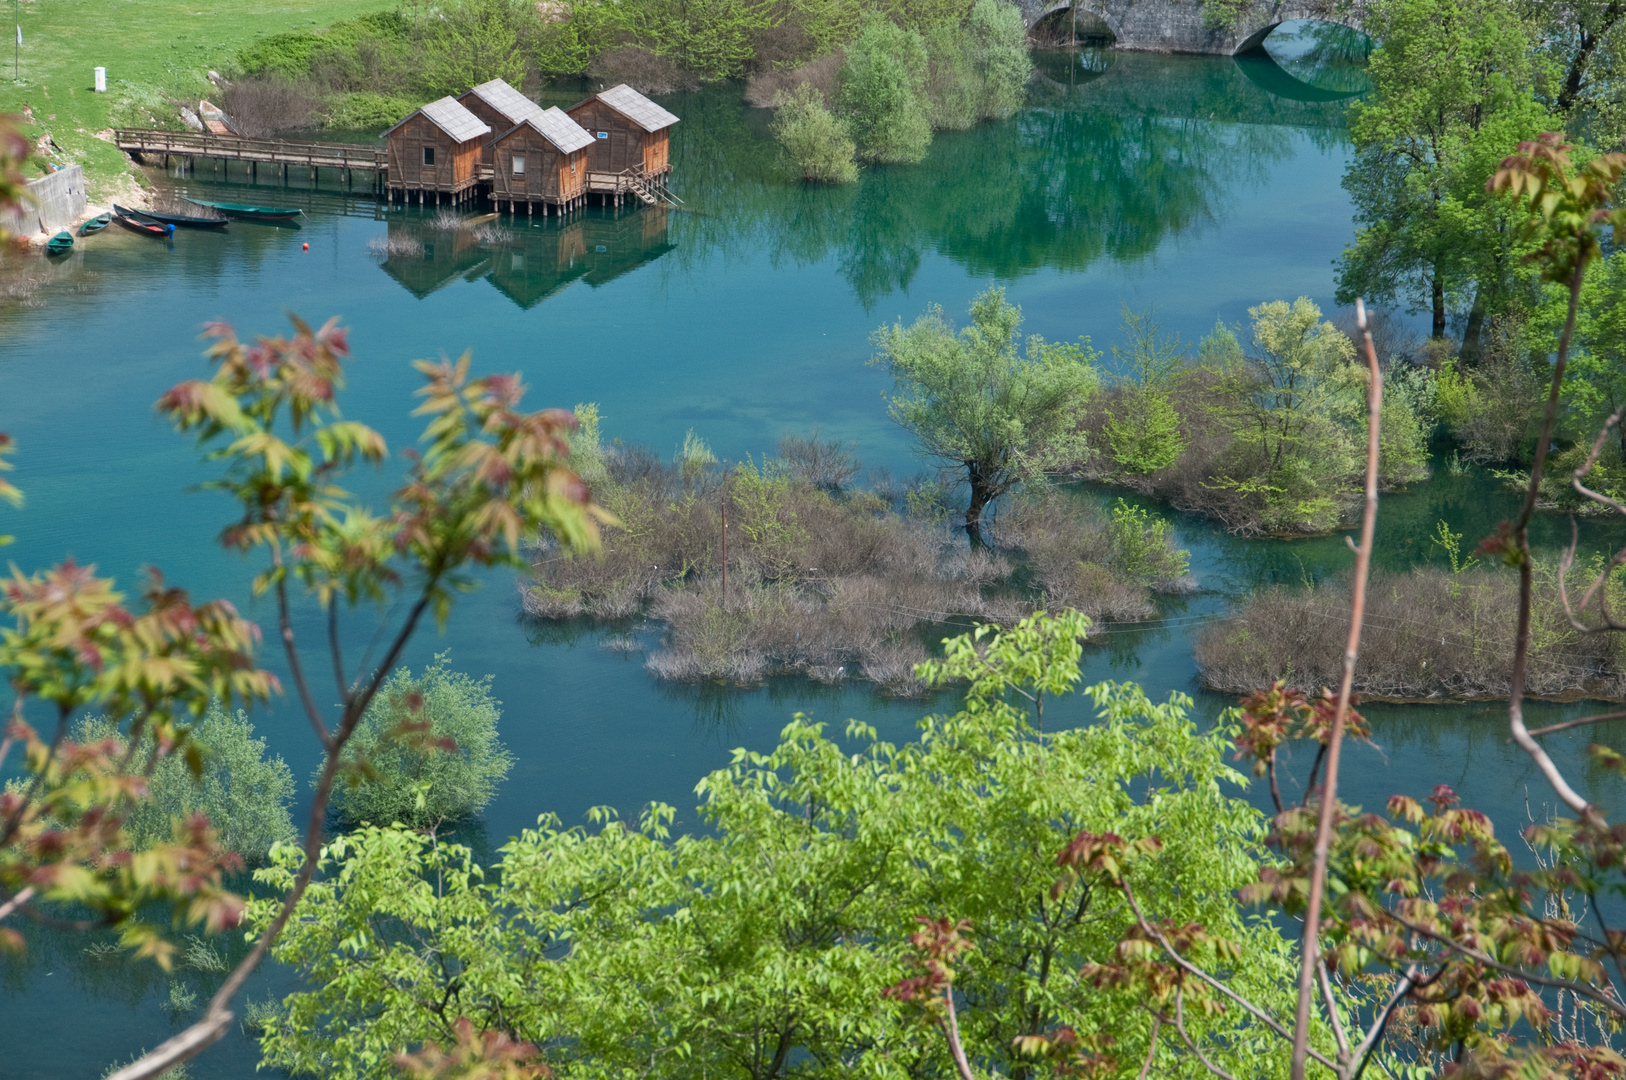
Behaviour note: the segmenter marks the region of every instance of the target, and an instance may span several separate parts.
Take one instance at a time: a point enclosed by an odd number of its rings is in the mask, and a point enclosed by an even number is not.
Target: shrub
[[[608,86],[624,83],[646,94],[665,94],[682,89],[691,89],[698,84],[696,77],[671,58],[637,46],[626,46],[603,53],[593,60],[587,69],[590,76]]]
[[[1185,447],[1179,414],[1166,393],[1155,387],[1133,386],[1117,395],[1107,411],[1104,429],[1108,451],[1115,466],[1130,473],[1145,474],[1161,470],[1177,461]]]
[[[1366,617],[1354,690],[1364,697],[1396,700],[1501,698],[1508,694],[1518,589],[1516,576],[1458,565],[1460,569],[1423,565],[1405,573],[1375,572],[1368,587]],[[1272,588],[1256,594],[1240,606],[1235,617],[1199,637],[1195,653],[1201,679],[1208,689],[1237,693],[1281,680],[1310,694],[1341,679],[1350,597],[1347,582],[1321,582],[1308,589]],[[1565,619],[1551,568],[1538,566],[1538,582],[1532,614],[1533,636],[1525,691],[1536,696],[1597,696],[1609,699],[1626,698],[1626,653],[1618,636],[1579,633]],[[1622,598],[1619,574],[1611,586],[1611,608]]]
[[[194,778],[183,755],[167,755],[159,760],[148,778],[149,798],[134,805],[126,818],[126,831],[136,850],[172,840],[174,824],[200,812],[207,816],[222,845],[250,862],[262,859],[273,845],[296,835],[287,806],[295,792],[291,771],[280,757],[265,758],[265,740],[253,738],[254,729],[243,710],[230,713],[216,703],[192,728],[201,753],[202,772]],[[74,739],[82,741],[111,738],[125,745],[124,737],[104,718],[94,717],[81,721],[75,728]],[[140,750],[144,754],[152,751],[150,738]]]
[[[393,125],[416,108],[418,103],[410,99],[369,92],[351,92],[343,95],[325,108],[325,127],[348,131],[381,131]]]
[[[222,106],[240,133],[249,137],[268,137],[287,131],[308,129],[314,126],[318,100],[310,87],[278,75],[237,79],[227,87],[222,98]]]
[[[923,159],[931,141],[931,129],[924,93],[928,62],[925,41],[917,31],[904,30],[878,14],[867,15],[857,38],[848,46],[839,79],[839,105],[850,126],[860,159],[876,162],[917,162]]]
[[[496,736],[501,704],[490,695],[491,676],[477,679],[447,669],[447,654],[441,653],[417,678],[406,668],[397,669],[383,685],[362,720],[346,754],[350,777],[334,791],[333,804],[340,818],[348,823],[397,821],[419,826],[463,819],[478,813],[490,802],[513,760]]]
[[[858,169],[854,162],[855,144],[842,121],[828,111],[818,90],[806,82],[787,95],[782,94],[773,102],[777,111],[772,126],[773,132],[802,180],[818,183],[849,183],[857,179]]]
[[[1544,390],[1542,378],[1532,369],[1524,327],[1513,320],[1492,318],[1478,362],[1470,366],[1448,358],[1439,371],[1437,396],[1439,415],[1469,460],[1489,464],[1516,461],[1534,436],[1536,415]]]

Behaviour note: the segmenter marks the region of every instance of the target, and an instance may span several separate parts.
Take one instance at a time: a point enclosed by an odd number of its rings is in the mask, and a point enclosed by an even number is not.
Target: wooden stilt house
[[[578,204],[586,196],[588,181],[588,154],[595,139],[561,110],[555,106],[530,116],[493,140],[493,172],[491,196],[499,208],[515,213],[522,202],[529,216],[540,203],[545,214],[552,210],[559,213]]]
[[[567,110],[570,117],[595,138],[588,152],[589,190],[620,200],[626,192],[636,195],[645,203],[657,201],[670,171],[669,130],[680,119],[625,84],[601,92]]]
[[[417,202],[462,202],[472,198],[481,179],[478,174],[483,141],[492,133],[490,127],[449,95],[420,108],[384,133],[388,143],[388,187],[391,199],[398,191],[405,202],[416,192]]]
[[[492,147],[497,138],[528,118],[542,112],[542,107],[499,78],[476,86],[459,96],[457,101],[492,129],[482,146],[482,164],[489,167],[493,164]]]

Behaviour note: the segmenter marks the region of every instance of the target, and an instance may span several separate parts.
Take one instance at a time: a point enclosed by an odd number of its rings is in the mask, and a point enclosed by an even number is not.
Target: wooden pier
[[[388,166],[386,149],[355,144],[302,142],[155,129],[115,129],[114,140],[119,149],[133,156],[162,156],[167,167],[171,158],[182,158],[190,165],[197,157],[248,162],[256,178],[258,166],[264,164],[281,169],[284,177],[292,166],[309,168],[314,179],[318,168],[337,170],[348,183],[356,170],[371,173],[374,190],[383,191]]]

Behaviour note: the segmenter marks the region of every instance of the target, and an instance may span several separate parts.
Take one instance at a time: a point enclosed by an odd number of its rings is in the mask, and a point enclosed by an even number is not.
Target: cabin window
[[[605,131],[597,131],[595,136],[599,139],[603,140],[609,138],[609,133]]]
[[[512,159],[512,174],[517,177],[525,176],[525,170],[526,160],[524,155],[514,155]]]
[[[435,164],[435,148],[432,146],[423,146],[423,166],[432,168]]]

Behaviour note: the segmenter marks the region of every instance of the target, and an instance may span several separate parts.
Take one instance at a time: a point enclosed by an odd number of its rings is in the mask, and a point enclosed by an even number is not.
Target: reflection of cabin
[[[449,95],[424,106],[384,133],[388,143],[388,191],[391,199],[398,190],[405,202],[415,190],[420,204],[425,201],[425,192],[433,192],[437,204],[447,195],[454,204],[472,198],[480,181],[478,173],[482,142],[491,132],[490,127]]]
[[[499,78],[474,87],[458,97],[457,101],[491,129],[482,146],[481,164],[488,166],[492,165],[492,147],[497,138],[528,118],[543,111],[542,107]]]
[[[579,279],[597,288],[661,257],[675,246],[668,239],[668,207],[659,204],[613,218],[578,217],[559,228],[518,229],[512,241],[493,250],[486,276],[493,286],[521,308],[530,309]]]
[[[523,201],[530,216],[536,203],[542,204],[544,215],[555,206],[561,213],[585,200],[587,188],[587,157],[594,138],[561,110],[555,107],[528,117],[493,141],[493,171],[491,197],[500,209],[506,202],[511,212]]]
[[[428,229],[416,222],[391,219],[387,226],[389,239],[397,250],[382,262],[381,269],[420,300],[461,278],[475,280],[486,273],[491,261],[491,252],[468,229],[448,230]]]
[[[628,192],[649,204],[658,200],[671,168],[669,157],[669,128],[680,119],[623,83],[600,93],[567,110],[571,118],[595,138],[589,152],[589,190],[611,198],[619,205]]]

